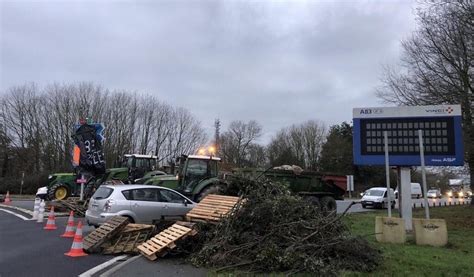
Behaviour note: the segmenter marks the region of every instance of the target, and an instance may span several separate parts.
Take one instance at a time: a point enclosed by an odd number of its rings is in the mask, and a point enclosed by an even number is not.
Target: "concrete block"
[[[447,244],[448,240],[447,228],[446,223],[444,219],[427,219],[413,218],[413,228],[414,226],[416,244],[419,245],[444,246]]]
[[[375,227],[376,239],[378,242],[397,243],[405,243],[406,239],[405,222],[403,218],[385,217],[381,217],[377,216],[375,220]]]

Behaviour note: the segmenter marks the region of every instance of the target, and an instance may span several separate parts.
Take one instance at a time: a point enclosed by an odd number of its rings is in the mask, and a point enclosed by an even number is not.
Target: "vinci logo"
[[[454,111],[452,107],[449,106],[449,107],[445,109],[441,108],[435,109],[426,109],[426,112],[430,113],[439,114],[450,114]]]

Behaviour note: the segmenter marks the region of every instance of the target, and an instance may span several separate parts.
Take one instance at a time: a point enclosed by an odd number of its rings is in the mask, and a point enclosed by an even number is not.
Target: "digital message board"
[[[354,135],[353,137],[354,165],[381,165],[385,164],[384,131],[387,131],[388,139],[389,161],[390,165],[405,166],[420,166],[420,155],[418,130],[422,130],[425,159],[426,165],[435,166],[460,166],[464,164],[461,122],[461,105],[440,105],[434,106],[387,107],[373,108],[353,108]]]

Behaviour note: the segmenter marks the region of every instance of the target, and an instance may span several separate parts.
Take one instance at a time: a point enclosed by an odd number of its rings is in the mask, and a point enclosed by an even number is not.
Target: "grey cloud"
[[[32,81],[41,85],[55,81],[63,82],[92,81],[109,88],[126,89],[152,94],[171,104],[185,107],[195,114],[211,132],[214,118],[219,117],[225,125],[236,119],[259,121],[264,127],[266,141],[280,128],[309,119],[318,119],[330,124],[351,121],[351,107],[378,105],[373,92],[379,81],[382,64],[397,61],[400,53],[400,39],[407,37],[415,26],[412,10],[415,4],[405,1],[369,2],[309,2],[193,1],[157,1],[13,2],[6,1],[0,3],[1,29],[1,58],[0,89],[5,90],[10,86]]]

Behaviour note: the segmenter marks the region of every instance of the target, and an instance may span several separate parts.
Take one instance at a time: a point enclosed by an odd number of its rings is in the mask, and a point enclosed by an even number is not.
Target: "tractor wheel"
[[[304,199],[313,205],[319,210],[321,210],[321,204],[319,198],[318,198],[314,196],[309,196]]]
[[[48,191],[48,196],[50,200],[63,200],[67,199],[70,195],[70,191],[67,185],[60,183],[55,183]]]
[[[198,203],[199,202],[208,195],[211,194],[221,194],[222,189],[221,186],[215,184],[213,185],[208,186],[205,188],[199,193],[195,199]]]
[[[323,196],[320,201],[321,205],[321,209],[324,216],[332,215],[333,217],[336,213],[337,205],[335,200],[333,197],[329,196]]]

